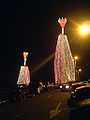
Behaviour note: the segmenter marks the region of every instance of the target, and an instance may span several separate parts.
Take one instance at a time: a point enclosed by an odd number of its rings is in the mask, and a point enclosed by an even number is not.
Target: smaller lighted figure
[[[28,52],[23,52],[24,62],[24,66],[21,66],[20,70],[17,84],[20,85],[25,85],[23,84],[28,85],[30,82],[30,74],[28,66],[26,64],[27,59],[28,55]]]

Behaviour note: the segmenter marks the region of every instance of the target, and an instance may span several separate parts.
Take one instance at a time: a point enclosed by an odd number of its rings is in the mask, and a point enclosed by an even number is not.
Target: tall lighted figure
[[[64,29],[67,22],[67,19],[65,18],[60,19],[59,17],[58,21],[62,29],[62,33],[58,36],[58,40],[57,41],[55,54],[54,61],[54,66],[55,82],[56,84],[65,83],[71,81],[75,81],[75,69],[74,60],[71,53],[70,47],[69,45],[67,36],[64,34]]]
[[[26,64],[28,53],[29,52],[23,52],[24,62],[24,66],[21,66],[18,79],[17,84],[21,85],[25,85],[23,84],[28,85],[30,82],[30,74],[28,66]]]

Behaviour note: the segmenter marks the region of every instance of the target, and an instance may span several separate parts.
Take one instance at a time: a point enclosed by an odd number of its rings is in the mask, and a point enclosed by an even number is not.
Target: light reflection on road
[[[61,101],[54,110],[50,110],[50,119],[54,118],[56,116],[61,112],[60,108],[61,104]]]

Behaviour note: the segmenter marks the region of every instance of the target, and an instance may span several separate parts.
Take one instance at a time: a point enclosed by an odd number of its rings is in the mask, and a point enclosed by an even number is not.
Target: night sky
[[[53,58],[46,64],[33,74],[32,72],[35,68],[47,58],[55,52],[55,48],[58,36],[61,32],[61,29],[58,22],[58,18],[65,17],[66,17],[68,21],[65,28],[65,33],[68,37],[73,58],[77,54],[79,58],[76,65],[81,66],[82,70],[81,75],[81,79],[86,80],[90,78],[90,34],[83,36],[78,33],[78,26],[84,23],[86,23],[90,24],[90,2],[88,1],[75,0],[75,2],[70,0],[63,0],[61,3],[61,0],[49,0],[45,1],[35,0],[3,0],[0,4],[0,42],[0,61],[1,65],[0,70],[0,87],[5,87],[12,86],[16,85],[21,64],[22,66],[23,64],[23,51],[25,51],[29,52],[27,63],[29,67],[31,75],[31,81],[43,81],[45,84],[47,81],[54,82],[53,67]]]

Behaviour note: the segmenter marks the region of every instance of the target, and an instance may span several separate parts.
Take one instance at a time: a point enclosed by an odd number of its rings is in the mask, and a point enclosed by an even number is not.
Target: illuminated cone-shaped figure
[[[59,18],[58,22],[59,22],[62,28],[62,34],[59,35],[58,38],[57,42],[55,55],[54,62],[54,68],[55,78],[55,82],[56,84],[65,83],[71,81],[75,81],[75,69],[74,60],[71,53],[67,37],[68,36],[64,35],[64,28],[67,21],[66,17],[64,20],[63,18],[61,19]]]
[[[24,85],[22,84],[28,85],[30,82],[30,74],[28,66],[26,66],[26,62],[28,54],[28,52],[23,52],[24,60],[24,66],[21,66],[20,70],[17,84],[20,85]]]

